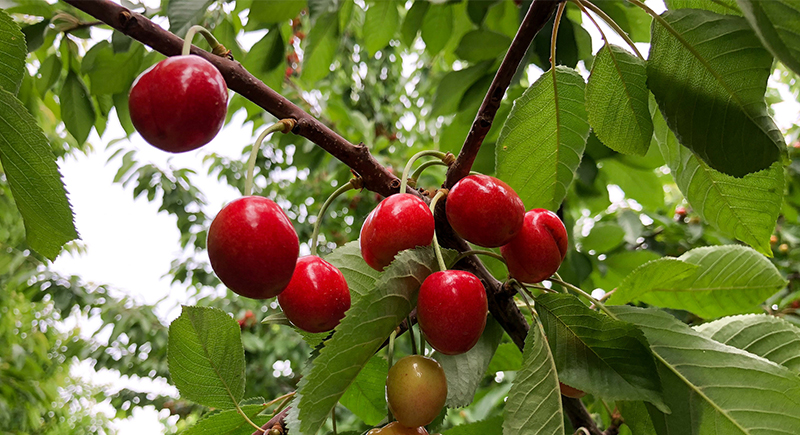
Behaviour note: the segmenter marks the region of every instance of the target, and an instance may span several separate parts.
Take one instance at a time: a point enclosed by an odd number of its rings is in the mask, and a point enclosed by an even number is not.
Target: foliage
[[[666,0],[668,11],[658,15],[634,1],[598,1],[596,6],[582,0],[567,4],[552,48],[552,20],[538,33],[507,90],[471,169],[500,177],[517,190],[527,207],[557,210],[570,234],[570,249],[559,272],[563,288],[555,281],[528,289],[534,296],[530,313],[520,298],[530,330],[524,343],[501,318],[492,319],[476,349],[460,356],[438,356],[449,377],[448,408],[428,429],[448,434],[499,433],[574,433],[572,409],[559,401],[558,380],[590,393],[581,402],[603,429],[615,429],[614,405],[626,421],[621,433],[789,433],[800,424],[798,324],[800,303],[800,130],[795,126],[781,131],[772,115],[783,98],[799,96],[797,27],[798,1]],[[281,316],[276,303],[207,295],[220,286],[204,255],[207,229],[214,214],[191,170],[147,162],[125,139],[135,133],[128,114],[127,93],[135,77],[164,56],[118,32],[96,32],[105,25],[65,2],[0,0],[0,379],[0,424],[10,433],[110,433],[109,417],[91,407],[108,398],[121,419],[134,407],[152,405],[181,417],[175,429],[196,433],[249,433],[269,419],[286,402],[270,400],[296,391],[287,420],[290,433],[312,434],[332,429],[332,410],[339,430],[359,433],[384,421],[385,340],[413,312],[418,284],[437,267],[431,247],[403,253],[382,273],[365,266],[355,242],[362,221],[382,197],[367,191],[351,191],[334,200],[321,226],[320,253],[346,275],[354,304],[333,334],[298,334]],[[410,156],[425,148],[458,153],[530,2],[511,1],[278,1],[164,0],[158,9],[124,1],[123,5],[166,24],[181,37],[192,24],[205,25],[252,74],[352,142],[365,144],[376,161],[398,173]],[[93,130],[102,136],[115,115],[126,135],[109,142],[119,182],[175,218],[182,250],[170,267],[172,281],[195,290],[191,306],[168,329],[151,306],[140,306],[114,289],[51,273],[48,261],[64,250],[80,251],[71,210],[57,166],[59,159],[92,151],[87,139]],[[288,212],[305,250],[323,200],[353,176],[350,169],[299,134],[273,135],[256,157],[255,193],[275,199]],[[69,370],[80,361],[144,378],[171,378],[182,398],[127,390],[111,393],[87,384]],[[606,41],[594,54],[584,8],[606,13],[633,42],[651,42],[648,57]],[[231,144],[242,157],[233,159],[198,150],[211,178],[242,191],[250,144]],[[240,112],[254,133],[275,119],[240,94],[231,94],[227,122]],[[444,170],[431,166],[416,182],[430,192],[444,182]],[[64,327],[69,318],[100,318],[105,326],[96,332]],[[504,265],[488,258],[484,263],[500,282],[508,278]],[[397,339],[394,357],[405,354],[406,333]],[[580,288],[608,295],[608,308]]]

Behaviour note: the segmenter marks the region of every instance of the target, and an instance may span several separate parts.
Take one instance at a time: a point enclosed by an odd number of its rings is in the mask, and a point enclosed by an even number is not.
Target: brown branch
[[[550,18],[562,0],[534,0],[529,9],[497,72],[483,101],[456,161],[447,172],[445,187],[450,188],[462,178],[468,175],[484,139],[491,128],[494,118],[509,85],[533,39]]]
[[[271,429],[278,423],[281,427],[281,433],[285,433],[285,418],[292,407],[288,406],[271,418],[268,422],[261,426],[262,431],[258,430],[254,431],[251,435],[263,435]]]
[[[292,132],[310,140],[354,170],[364,179],[365,188],[385,196],[398,192],[399,180],[375,160],[364,144],[356,145],[352,144],[296,105],[267,86],[238,63],[192,46],[191,52],[206,59],[220,70],[229,88],[261,107],[278,119],[292,118],[298,122]],[[106,23],[115,29],[167,56],[179,55],[183,44],[183,39],[163,29],[144,16],[107,0],[63,0],[67,3]]]

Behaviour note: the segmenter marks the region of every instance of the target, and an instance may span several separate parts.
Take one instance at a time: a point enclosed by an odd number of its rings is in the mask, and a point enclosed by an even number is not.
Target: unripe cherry
[[[295,326],[304,331],[314,333],[330,331],[339,323],[350,306],[350,295],[347,282],[339,269],[317,256],[308,256],[298,259],[292,278],[285,290],[278,295],[278,302],[286,316]]]
[[[501,253],[507,263],[510,276],[522,282],[529,283],[536,283],[548,278],[556,272],[566,255],[568,244],[567,233],[563,223],[554,212],[543,209],[536,209],[526,212],[522,230],[512,241],[500,248]]]
[[[132,124],[148,143],[162,150],[174,153],[179,153],[193,150],[211,141],[221,129],[226,118],[228,93],[226,83],[220,72],[207,60],[195,55],[169,57],[142,73],[133,83],[129,97],[129,107]]]
[[[417,305],[417,317],[419,325],[430,345],[440,353],[451,355],[465,353],[477,343],[484,330],[487,321],[488,303],[484,288],[480,280],[473,273],[457,270],[447,270],[434,273],[427,277],[420,288]]]
[[[394,416],[400,424],[408,428],[417,428],[431,423],[438,416],[446,401],[447,395],[447,383],[444,371],[439,363],[431,358],[419,355],[412,355],[403,358],[396,362],[389,370],[386,383],[386,395],[389,408]]]
[[[513,189],[506,183],[494,177],[483,175],[469,175],[455,184],[447,196],[446,211],[448,221],[457,234],[466,240],[477,245],[490,248],[499,247],[507,243],[521,230],[525,211],[523,202]]]
[[[359,240],[362,257],[369,266],[380,271],[390,264],[399,252],[419,246],[426,246],[431,244],[433,238],[435,225],[433,215],[425,202],[417,196],[410,194],[394,194],[383,200],[367,217],[362,227]]]
[[[243,296],[256,299],[266,299],[276,296],[287,287],[292,277],[299,250],[299,240],[290,220],[279,206],[268,198],[257,196],[247,196],[235,200],[224,207],[214,219],[209,229],[207,243],[208,253],[212,268],[221,281],[234,292]]]

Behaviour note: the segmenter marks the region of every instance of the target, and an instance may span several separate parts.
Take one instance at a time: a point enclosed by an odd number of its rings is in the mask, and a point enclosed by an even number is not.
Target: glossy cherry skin
[[[573,398],[579,399],[585,396],[586,394],[584,391],[574,388],[559,381],[560,390],[561,394],[568,397]]]
[[[169,57],[142,73],[133,84],[129,97],[129,106],[131,119],[135,128],[147,142],[162,150],[174,153],[179,153],[193,150],[209,142],[217,135],[225,121],[228,95],[226,83],[220,72],[209,62],[199,56],[190,55]]]
[[[446,207],[447,218],[451,226],[461,237],[470,242],[477,245],[490,248],[499,247],[509,242],[521,230],[525,213],[525,208],[523,202],[513,189],[506,183],[494,177],[483,175],[469,175],[455,184],[447,196]]]
[[[298,259],[291,280],[285,290],[278,295],[278,302],[286,316],[295,326],[304,331],[314,333],[330,331],[339,323],[350,306],[350,295],[347,282],[339,269],[317,256],[308,256]]]
[[[373,268],[380,271],[390,264],[399,252],[419,246],[426,246],[431,244],[433,238],[435,225],[433,215],[425,202],[417,196],[410,194],[395,194],[383,200],[367,217],[360,232],[360,247],[362,256],[366,263]]]
[[[513,240],[500,248],[501,254],[506,260],[510,276],[522,282],[529,283],[536,283],[548,278],[557,271],[567,252],[568,241],[566,229],[556,214],[548,210],[542,209],[535,209],[526,213],[523,228]]]
[[[291,222],[282,209],[270,199],[258,196],[247,196],[235,200],[224,207],[214,219],[208,231],[207,246],[209,258],[214,272],[226,286],[239,295],[255,299],[266,299],[276,296],[287,287],[292,277],[299,250],[299,240]]]
[[[447,396],[447,383],[444,371],[439,363],[431,358],[419,355],[412,355],[403,358],[396,362],[389,370],[386,383],[386,393],[389,409],[400,424],[408,428],[417,428],[431,423],[439,414],[444,406]]]
[[[420,288],[417,305],[417,316],[418,322],[429,344],[439,352],[448,355],[455,355],[467,352],[476,344],[483,332],[487,321],[488,303],[484,288],[480,280],[473,273],[457,270],[435,272],[427,277]]]
[[[427,431],[424,427],[410,428],[404,426],[396,421],[390,423],[383,427],[371,429],[366,435],[428,435]]]

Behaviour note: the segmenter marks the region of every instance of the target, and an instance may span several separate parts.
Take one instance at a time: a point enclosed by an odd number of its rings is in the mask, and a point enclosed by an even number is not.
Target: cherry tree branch
[[[484,139],[489,131],[508,87],[533,39],[549,20],[559,3],[565,0],[534,0],[530,7],[497,72],[482,103],[462,148],[455,162],[447,172],[445,187],[450,188],[462,178],[468,175]]]
[[[351,168],[363,178],[365,188],[385,196],[396,193],[399,187],[399,180],[375,160],[364,144],[354,145],[293,103],[267,86],[249,72],[239,63],[192,46],[191,52],[208,60],[221,72],[229,88],[251,101],[279,119],[291,118],[298,122],[292,132],[310,140]],[[183,39],[165,30],[145,17],[109,0],[63,0],[67,3],[102,21],[117,30],[167,56],[180,55]]]

